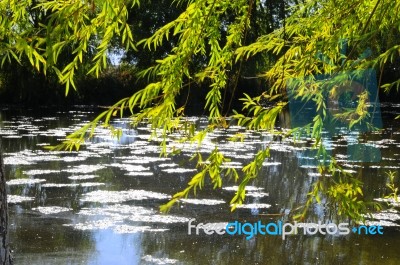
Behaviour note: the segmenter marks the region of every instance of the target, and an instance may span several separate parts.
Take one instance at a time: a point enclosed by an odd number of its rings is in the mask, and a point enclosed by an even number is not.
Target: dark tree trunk
[[[0,265],[7,265],[12,264],[12,259],[9,246],[8,223],[8,209],[7,200],[6,183],[4,167],[2,156],[1,145],[1,137],[0,140]]]

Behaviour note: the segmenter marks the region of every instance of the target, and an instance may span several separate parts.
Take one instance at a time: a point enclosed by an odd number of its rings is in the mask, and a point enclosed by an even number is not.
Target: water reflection
[[[95,242],[96,249],[95,250],[90,257],[88,264],[122,264],[120,265],[141,264],[141,255],[142,257],[141,249],[142,233],[126,234],[117,234],[110,230],[99,230],[96,234],[95,232],[93,239]]]
[[[116,124],[123,129],[123,137],[120,143],[110,137],[106,131],[99,129],[93,142],[83,145],[81,152],[44,151],[42,147],[49,144],[56,144],[79,125],[92,118],[95,111],[81,109],[59,112],[53,115],[8,109],[0,112],[0,129],[6,166],[6,173],[9,177],[11,239],[17,264],[200,264],[267,264],[397,264],[400,254],[397,250],[400,239],[396,226],[400,223],[398,210],[392,210],[372,217],[392,226],[386,228],[384,236],[290,236],[284,241],[276,236],[258,236],[246,241],[245,236],[213,235],[187,235],[187,221],[194,217],[197,222],[218,223],[239,220],[268,222],[287,217],[287,213],[303,204],[313,184],[321,177],[308,153],[310,143],[306,140],[294,142],[290,139],[275,139],[272,135],[247,132],[235,126],[226,131],[218,130],[207,136],[202,146],[183,144],[176,141],[181,135],[171,135],[168,141],[169,150],[184,147],[186,151],[172,158],[158,157],[159,143],[146,141],[151,133],[146,125],[132,130],[126,119],[118,120]],[[233,160],[223,166],[238,168],[248,163],[256,152],[267,145],[271,146],[271,157],[264,163],[260,176],[251,182],[244,206],[231,213],[229,207],[229,202],[237,188],[233,182],[226,183],[226,188],[216,191],[206,188],[198,197],[184,200],[168,216],[158,214],[158,207],[169,200],[171,194],[184,188],[193,173],[194,163],[188,160],[195,152],[210,153],[217,142],[221,151]],[[348,161],[347,144],[353,138],[333,137],[331,141],[332,153],[345,169],[353,172],[364,181],[365,195],[370,198],[381,198],[387,182],[386,169],[396,170],[400,165],[398,125],[392,125],[381,134],[370,134],[368,142],[380,148],[383,160],[378,163],[353,163]],[[314,207],[310,220],[335,220],[324,205]],[[243,142],[230,142],[225,140],[239,132],[247,136]],[[201,118],[193,118],[199,126],[204,126],[207,121]]]

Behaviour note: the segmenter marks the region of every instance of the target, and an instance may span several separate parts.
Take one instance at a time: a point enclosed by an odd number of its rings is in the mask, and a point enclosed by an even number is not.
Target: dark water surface
[[[396,208],[374,216],[384,227],[384,235],[292,235],[283,240],[280,236],[258,235],[249,240],[243,235],[207,235],[201,230],[199,235],[188,235],[188,220],[194,218],[194,225],[201,222],[224,226],[228,222],[236,220],[243,222],[260,220],[264,222],[287,221],[287,213],[303,204],[307,195],[318,176],[316,168],[304,156],[309,144],[299,141],[294,144],[292,140],[274,141],[272,135],[247,132],[235,125],[226,131],[218,130],[208,135],[201,146],[178,143],[181,134],[170,135],[168,145],[169,149],[185,147],[185,151],[175,157],[165,158],[159,157],[160,147],[156,137],[149,143],[150,129],[145,125],[131,130],[128,119],[118,119],[115,124],[125,132],[120,141],[111,138],[106,130],[98,129],[94,140],[82,146],[80,152],[46,151],[43,146],[57,143],[80,125],[94,117],[96,111],[82,108],[63,111],[45,110],[38,112],[13,108],[3,108],[0,113],[0,134],[2,142],[9,190],[11,244],[17,264],[249,264],[400,264],[400,237],[399,226],[400,215]],[[244,207],[230,213],[229,202],[234,194],[235,186],[234,181],[226,181],[224,189],[215,191],[207,188],[173,208],[169,215],[161,215],[158,210],[159,205],[167,202],[171,195],[184,188],[195,171],[195,163],[188,160],[197,150],[207,155],[214,149],[216,144],[223,153],[233,160],[225,166],[240,168],[251,160],[253,155],[268,144],[271,148],[271,157],[265,162],[260,176],[251,182]],[[392,118],[400,112],[400,106],[387,104],[381,109],[386,129],[380,134],[371,134],[368,142],[380,151],[382,159],[377,163],[350,163],[346,157],[347,144],[357,136],[336,137],[329,143],[337,160],[348,170],[363,179],[365,196],[370,199],[382,197],[386,190],[388,169],[398,173],[400,166],[400,140],[399,123]],[[314,206],[310,221],[340,221],[328,215],[328,209],[323,205]],[[243,142],[230,142],[225,140],[240,131],[247,136]],[[206,119],[192,117],[200,127],[206,124]]]

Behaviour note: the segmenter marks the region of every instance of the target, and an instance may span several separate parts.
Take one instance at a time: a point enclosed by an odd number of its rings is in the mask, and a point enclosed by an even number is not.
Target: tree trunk
[[[12,257],[10,251],[9,245],[8,224],[8,207],[7,200],[6,183],[4,167],[2,156],[1,139],[0,137],[0,265],[7,265],[12,264]]]

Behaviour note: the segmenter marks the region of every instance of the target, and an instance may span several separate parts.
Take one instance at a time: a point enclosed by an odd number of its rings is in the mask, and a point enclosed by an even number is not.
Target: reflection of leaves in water
[[[74,180],[84,180],[96,178],[101,177],[98,175],[76,175],[68,177],[69,179]]]
[[[246,186],[246,191],[257,191],[264,190],[264,188],[252,186],[248,185],[250,186]],[[223,187],[222,189],[229,191],[237,191],[239,187],[237,186],[231,186],[229,187]]]
[[[27,178],[27,176],[22,169],[23,168],[17,167],[14,174],[9,176],[9,179],[23,179]]]
[[[36,208],[32,208],[32,210],[34,210],[38,211],[43,214],[56,214],[58,213],[72,211],[72,209],[71,208],[56,206],[40,206]]]
[[[198,170],[194,169],[180,168],[167,168],[165,169],[161,169],[162,172],[173,174],[182,173],[194,172]]]
[[[33,166],[37,163],[56,161],[51,163],[46,164],[47,168],[52,167],[56,164],[58,168],[67,165],[63,162],[69,162],[69,159],[74,160],[76,155],[81,156],[87,160],[87,164],[93,163],[99,165],[109,165],[110,163],[123,164],[142,165],[141,170],[150,168],[150,170],[158,169],[160,172],[162,167],[163,168],[177,167],[178,160],[169,158],[151,157],[157,155],[153,152],[159,152],[159,146],[148,146],[153,143],[142,141],[140,143],[128,146],[130,147],[125,146],[126,150],[118,150],[115,154],[114,160],[110,161],[110,156],[104,154],[109,153],[109,149],[106,153],[103,149],[108,149],[110,147],[105,144],[92,145],[90,151],[85,150],[78,153],[66,154],[62,152],[49,152],[51,153],[32,151],[23,151],[16,153],[13,155],[7,154],[13,159],[17,159],[21,156],[28,165]],[[252,138],[244,143],[233,144],[226,142],[218,142],[218,139],[222,139],[223,132],[221,131],[216,134],[211,134],[211,136],[205,140],[205,144],[199,148],[206,153],[211,151],[217,141],[220,146],[221,153],[228,156],[234,160],[241,162],[226,162],[221,165],[221,168],[226,165],[235,166],[240,166],[241,164],[245,164],[245,161],[240,159],[250,159],[257,146],[261,143],[252,140],[257,138]],[[140,185],[139,180],[143,183],[151,183],[153,178],[132,178],[119,177],[117,166],[111,168],[107,167],[100,170],[95,174],[101,176],[95,180],[105,183],[112,183],[111,188],[117,190],[125,189],[132,186],[133,183]],[[285,144],[275,143],[271,145],[271,150],[276,150],[274,157],[278,151],[281,159],[275,162],[276,158],[275,156],[273,161],[268,161],[263,163],[263,166],[272,166],[272,163],[276,164],[276,168],[285,172],[295,164],[289,161],[288,155],[280,151],[296,152],[295,148],[291,146],[293,144],[285,142]],[[55,181],[56,183],[49,183],[48,187],[74,187],[75,183],[57,183],[59,181],[63,182],[63,177],[68,175],[63,173],[61,174],[56,174],[59,179]],[[251,192],[252,186],[246,186],[246,196],[268,195],[266,192],[261,192],[262,188],[255,187],[258,192]],[[259,185],[266,188],[271,195],[275,197],[275,191],[278,193],[274,188],[267,187],[263,181],[264,180],[258,180],[261,182],[253,183],[248,183],[254,185]],[[313,174],[313,180],[322,177],[322,173],[317,172]],[[130,221],[137,220],[147,220],[144,218],[140,219],[139,215],[131,215],[135,217]],[[196,148],[192,148],[183,155],[191,154],[197,150]],[[279,202],[287,203],[285,195],[280,197]],[[131,151],[138,153],[146,153],[146,156],[132,155]],[[338,154],[337,157],[346,161],[347,156]],[[298,196],[303,190],[298,189],[293,196]],[[341,164],[347,168],[353,168],[357,165],[349,165]],[[150,171],[143,171],[140,173],[151,175]],[[166,192],[166,189],[171,186],[166,185],[161,190]],[[388,165],[388,167],[399,167],[393,163]],[[149,220],[156,220],[156,217],[145,217]],[[65,169],[81,169],[78,167],[69,167]],[[79,201],[80,194],[77,195],[74,201]],[[132,171],[127,174],[136,174],[137,171]],[[308,191],[308,186],[304,183],[305,190]],[[80,171],[77,176],[84,176]],[[235,190],[230,187],[224,190]],[[370,168],[377,167],[377,165],[371,165]],[[164,162],[168,159],[172,163]],[[279,177],[275,173],[272,177]],[[22,194],[22,189],[19,193],[12,193],[17,194]],[[82,165],[82,168],[87,167],[87,165]],[[165,182],[160,182],[162,187]],[[31,169],[31,167],[25,167],[25,169]],[[57,192],[62,190],[53,189]],[[179,147],[183,147],[178,144],[175,145]],[[269,176],[264,176],[269,180]],[[328,173],[323,175],[327,177]],[[154,215],[154,213],[150,213],[149,215]],[[23,167],[19,170],[22,172]],[[157,179],[158,175],[159,174],[155,174]],[[96,153],[100,151],[104,153]],[[64,189],[69,191],[72,189]],[[95,163],[93,158],[96,158]],[[94,184],[97,185],[104,185],[102,184]],[[70,165],[77,165],[75,163]],[[85,198],[86,194],[82,196]],[[124,200],[128,198],[125,196]],[[64,158],[68,155],[67,159]],[[133,182],[137,180],[138,179],[138,182]],[[47,184],[44,185],[45,188]]]
[[[24,171],[25,174],[30,176],[37,175],[51,174],[56,173],[60,173],[60,170],[52,170],[46,169],[42,170],[32,169],[34,170],[30,170]]]
[[[64,224],[64,226],[71,226],[75,229],[82,230],[90,230],[103,229],[107,229],[115,225],[115,220],[106,219],[102,219],[102,220],[93,221],[89,222],[73,224]]]
[[[73,187],[79,187],[77,186],[86,187],[91,187],[102,186],[106,184],[104,183],[91,182],[87,182],[85,183],[47,183],[42,185],[42,187],[49,188],[56,188]]]
[[[115,191],[98,190],[100,191],[95,191],[84,194],[84,195],[81,201],[88,202],[111,203],[116,203],[134,200],[157,199],[161,199],[161,200],[170,198],[170,196],[166,194],[149,191],[141,190],[116,191]]]
[[[259,198],[264,197],[270,196],[269,195],[268,193],[260,192],[248,192],[247,191],[246,196],[251,197]]]
[[[142,260],[150,264],[158,265],[165,264],[174,264],[178,263],[178,260],[174,259],[164,258],[159,258],[153,257],[149,255],[145,255],[147,256],[142,257]]]
[[[129,205],[115,204],[113,205],[107,205],[100,208],[84,208],[79,211],[78,215],[89,217],[83,222],[64,225],[67,226],[71,226],[76,229],[81,230],[85,230],[106,229],[111,228],[117,233],[133,233],[149,231],[150,232],[163,232],[169,230],[168,228],[159,228],[158,225],[156,227],[136,225],[131,225],[132,222],[145,223],[173,224],[178,223],[188,223],[189,218],[171,215],[161,215],[152,209],[139,206]],[[98,220],[99,216],[102,219]],[[94,218],[97,220],[92,220]]]
[[[149,226],[139,226],[121,225],[117,225],[113,230],[115,233],[120,234],[134,233],[145,232],[164,232],[169,230],[170,229],[153,228]]]
[[[61,170],[64,172],[73,173],[81,173],[79,174],[91,173],[105,168],[105,166],[101,165],[78,165],[80,166],[69,167],[66,169]]]
[[[17,195],[8,195],[7,198],[8,203],[14,204],[23,202],[32,201],[34,200],[34,197],[21,196]]]
[[[7,181],[7,185],[31,185],[44,182],[47,180],[43,179],[31,179],[25,178],[27,179],[15,179]]]
[[[5,157],[4,160],[4,164],[7,165],[31,165],[32,163],[23,158],[11,156],[9,157]]]
[[[397,222],[400,221],[400,214],[398,210],[390,209],[379,212],[370,214],[371,215],[365,215],[366,220],[362,223],[369,226],[376,225],[385,226],[396,227],[400,227],[400,224]]]
[[[237,205],[236,208],[253,209],[263,209],[270,208],[271,206],[270,204],[256,203],[252,204],[245,204]]]
[[[214,205],[225,204],[226,202],[222,200],[204,199],[180,199],[179,201],[190,204],[201,205]]]

